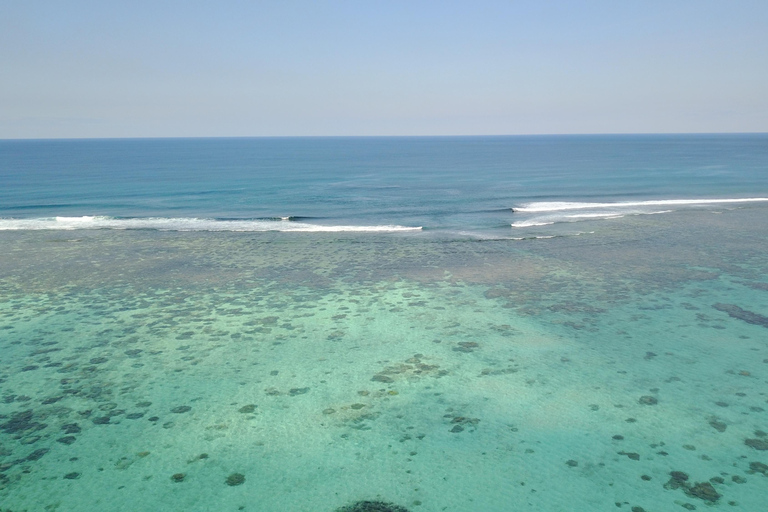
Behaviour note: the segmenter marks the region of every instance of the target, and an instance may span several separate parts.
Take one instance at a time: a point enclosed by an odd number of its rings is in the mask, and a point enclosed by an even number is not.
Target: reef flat
[[[588,510],[759,509],[768,499],[768,346],[764,320],[768,312],[768,228],[762,208],[627,218],[594,234],[543,240],[487,240],[390,234],[107,231],[0,232],[0,455],[0,502],[4,510],[130,511],[141,510],[301,511]]]

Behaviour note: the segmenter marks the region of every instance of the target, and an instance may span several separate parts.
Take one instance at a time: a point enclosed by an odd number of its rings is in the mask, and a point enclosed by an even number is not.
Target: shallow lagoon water
[[[689,211],[597,221],[578,236],[520,240],[417,234],[273,233],[119,231],[24,231],[0,233],[5,255],[0,262],[0,504],[11,511],[168,510],[332,511],[363,499],[391,502],[413,511],[609,510],[760,510],[768,498],[768,260],[766,207],[760,205],[709,211]]]

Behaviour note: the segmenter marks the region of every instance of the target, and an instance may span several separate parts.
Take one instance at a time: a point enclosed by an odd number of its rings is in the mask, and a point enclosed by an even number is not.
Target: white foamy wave
[[[105,216],[83,216],[81,217],[60,217],[29,219],[0,219],[0,230],[68,230],[87,229],[183,231],[213,231],[258,232],[276,231],[285,232],[366,232],[373,233],[418,231],[423,228],[394,225],[323,225],[289,221],[290,217],[283,220],[226,220],[195,218],[117,218]]]
[[[511,224],[512,227],[529,227],[549,225],[554,224],[554,221],[550,222],[546,222],[531,220],[533,221],[524,221],[516,222]]]
[[[566,218],[601,218],[605,219],[614,218],[620,218],[624,216],[624,213],[607,212],[605,213],[579,214],[569,215],[563,216]],[[631,212],[639,214],[642,212]]]
[[[538,216],[528,220],[515,222],[510,225],[514,228],[524,228],[546,226],[561,223],[575,223],[580,221],[616,219],[624,217],[626,215],[640,215],[645,212],[632,211],[634,212],[605,212],[597,213],[567,214],[561,214],[551,213],[547,215]]]
[[[602,203],[572,202],[536,202],[512,208],[513,212],[535,213],[585,209],[642,207],[651,206],[690,206],[714,204],[748,203],[761,202],[768,202],[768,198],[759,197],[755,198],[715,199],[685,199],[657,200],[622,202]]]

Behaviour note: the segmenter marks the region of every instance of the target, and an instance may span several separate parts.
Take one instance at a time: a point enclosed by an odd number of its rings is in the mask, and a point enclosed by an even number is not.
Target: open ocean
[[[69,511],[439,512],[764,510],[768,489],[768,135],[707,135],[71,140],[0,140],[0,511]]]

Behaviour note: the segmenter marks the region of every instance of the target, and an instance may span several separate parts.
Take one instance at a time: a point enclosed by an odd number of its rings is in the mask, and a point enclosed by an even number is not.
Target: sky
[[[768,0],[539,0],[535,1],[305,0],[246,1],[0,0],[0,138],[442,135],[636,133],[768,132]]]

